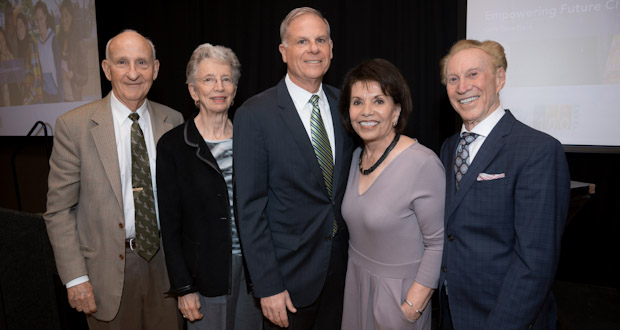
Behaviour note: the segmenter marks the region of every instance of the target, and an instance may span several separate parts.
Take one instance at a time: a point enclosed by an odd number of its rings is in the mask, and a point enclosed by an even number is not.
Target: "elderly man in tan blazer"
[[[50,161],[49,187],[46,212],[44,216],[61,280],[66,286],[71,306],[86,314],[90,329],[175,329],[182,324],[174,298],[165,295],[169,284],[157,228],[156,186],[154,181],[156,143],[163,134],[183,122],[181,114],[173,109],[146,99],[147,94],[158,73],[159,66],[152,43],[134,30],[126,30],[110,40],[106,47],[106,59],[102,61],[103,71],[112,85],[112,92],[102,99],[77,108],[59,117],[55,127],[54,146]]]

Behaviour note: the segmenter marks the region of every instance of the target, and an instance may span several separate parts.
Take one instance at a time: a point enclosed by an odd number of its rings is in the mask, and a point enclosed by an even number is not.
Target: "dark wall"
[[[574,219],[567,226],[563,238],[562,253],[558,273],[558,278],[563,280],[596,284],[620,289],[620,278],[617,272],[618,257],[620,253],[620,245],[618,241],[620,230],[620,154],[567,153],[572,180],[596,184],[596,192]]]
[[[206,42],[230,47],[238,56],[242,66],[242,74],[232,112],[249,97],[276,84],[285,75],[285,68],[278,50],[280,22],[292,8],[309,5],[323,12],[330,23],[334,48],[334,58],[325,80],[328,84],[339,86],[346,71],[366,59],[381,57],[393,62],[401,71],[407,80],[413,93],[414,109],[408,128],[409,133],[434,150],[438,150],[443,139],[455,129],[450,125],[439,125],[440,121],[453,123],[455,117],[448,103],[439,80],[439,59],[457,38],[457,1],[384,1],[380,2],[364,0],[352,1],[255,1],[231,0],[222,2],[204,1],[183,1],[176,3],[155,0],[147,3],[119,1],[97,1],[97,16],[100,54],[103,58],[106,41],[125,28],[132,28],[151,38],[155,45],[161,65],[159,77],[151,89],[150,98],[168,105],[189,116],[195,110],[185,84],[185,66],[193,50],[200,44]],[[110,88],[106,80],[103,89],[105,95]]]
[[[363,60],[378,57],[388,59],[400,69],[411,88],[414,108],[406,132],[437,152],[443,140],[458,129],[459,122],[446,97],[444,87],[440,84],[438,62],[456,40],[464,35],[465,1],[372,1],[366,0],[324,1],[248,1],[244,0],[212,1],[134,1],[100,0],[96,2],[100,58],[104,58],[106,41],[127,27],[139,31],[154,42],[161,65],[159,77],[152,88],[149,98],[173,107],[189,118],[194,108],[185,84],[185,66],[194,48],[205,41],[230,47],[236,52],[242,65],[242,75],[232,112],[249,97],[277,83],[284,76],[285,68],[278,51],[280,22],[292,8],[307,5],[320,9],[330,22],[334,44],[334,58],[325,82],[338,87],[345,72]],[[608,271],[615,263],[619,250],[615,240],[619,233],[620,177],[620,155],[569,153],[568,158],[573,180],[597,183],[597,193],[567,228],[559,276],[568,279],[618,286],[617,275]],[[20,144],[25,145],[16,157],[23,210],[30,212],[44,212],[45,202],[47,162],[42,140],[0,137],[0,207],[16,209],[17,205],[9,159]],[[107,94],[111,87],[101,73],[103,95]]]
[[[240,0],[218,1],[138,1],[98,0],[96,6],[100,59],[105,58],[105,45],[110,38],[127,28],[134,29],[148,37],[154,42],[161,65],[159,75],[150,92],[149,98],[173,107],[189,117],[195,109],[185,84],[185,66],[192,52],[199,44],[207,42],[231,47],[239,57],[242,67],[242,75],[231,115],[247,98],[277,83],[287,71],[278,51],[280,22],[292,8],[309,5],[322,11],[330,23],[334,45],[334,56],[331,67],[325,79],[326,83],[339,87],[345,72],[365,59],[380,57],[390,60],[399,68],[411,87],[414,107],[407,130],[408,134],[437,152],[443,139],[456,130],[456,117],[449,104],[439,80],[438,61],[457,38],[459,27],[459,11],[464,2],[455,0],[436,2],[385,1],[381,2],[364,0],[354,1],[248,1]],[[40,140],[11,137],[0,137],[0,173],[7,173],[0,178],[0,206],[12,209],[19,208],[9,161],[19,148],[15,157],[23,211],[43,212],[45,208],[47,166],[46,154]],[[101,71],[102,95],[107,94],[112,88]]]

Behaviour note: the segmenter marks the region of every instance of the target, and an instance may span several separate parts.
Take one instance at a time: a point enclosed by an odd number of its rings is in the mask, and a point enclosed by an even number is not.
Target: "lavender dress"
[[[354,152],[346,191],[342,205],[342,213],[350,232],[349,257],[345,288],[342,330],[401,329],[431,329],[431,308],[430,303],[417,321],[410,321],[402,312],[400,307],[414,281],[431,288],[437,288],[443,247],[445,176],[443,167],[434,152],[416,142],[394,158],[372,184],[363,194],[359,193],[359,176],[358,161],[361,149]]]

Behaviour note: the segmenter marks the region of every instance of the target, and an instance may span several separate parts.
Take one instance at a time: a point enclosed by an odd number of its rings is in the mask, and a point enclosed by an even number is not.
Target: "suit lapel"
[[[223,175],[216,161],[210,151],[204,139],[200,134],[196,126],[193,118],[184,123],[184,139],[186,144],[192,147],[197,149],[196,152],[197,157],[211,167],[218,173],[223,177]]]
[[[338,96],[334,94],[331,90],[325,87],[324,91],[327,96],[330,105],[330,109],[334,131],[335,149],[335,153],[334,180],[333,187],[340,187],[340,180],[342,180],[345,175],[345,180],[348,179],[348,168],[349,164],[345,164],[344,157],[344,151],[345,133],[343,125],[341,123],[340,112],[339,114]],[[332,195],[336,195],[335,191]]]
[[[92,137],[100,159],[103,165],[104,169],[120,208],[123,209],[123,203],[121,182],[118,155],[116,144],[113,117],[110,105],[110,93],[108,96],[101,101],[101,105],[93,114],[91,119],[95,126],[91,128]]]
[[[158,141],[163,134],[168,131],[174,127],[173,123],[167,121],[167,115],[163,112],[158,109],[157,105],[147,100],[147,105],[151,121],[155,146]]]
[[[462,201],[477,179],[478,174],[484,171],[491,163],[495,159],[505,143],[505,136],[509,134],[516,118],[507,110],[506,113],[493,129],[479,150],[469,168],[466,175],[462,179],[459,185],[459,188],[454,195],[454,198],[449,201],[450,205],[447,215],[449,219],[458,206]],[[455,153],[453,149],[453,158],[455,157]],[[454,179],[451,180],[454,184]]]
[[[456,191],[456,187],[454,169],[454,164],[456,156],[456,148],[459,138],[459,134],[455,134],[454,136],[450,138],[446,143],[448,147],[445,153],[447,160],[443,163],[444,167],[447,174],[446,185],[446,215],[450,215],[453,208],[453,201],[455,197]]]
[[[282,79],[277,86],[277,102],[280,109],[280,114],[294,140],[296,143],[305,162],[308,166],[313,176],[320,182],[322,187],[324,187],[324,183],[322,173],[314,152],[311,142],[288,91],[284,79]],[[327,195],[327,188],[324,189]]]

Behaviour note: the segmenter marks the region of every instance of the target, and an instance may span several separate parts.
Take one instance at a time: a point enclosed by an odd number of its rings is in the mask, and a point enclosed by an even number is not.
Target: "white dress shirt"
[[[309,139],[311,139],[311,123],[312,105],[309,101],[312,95],[319,95],[319,107],[321,114],[327,133],[329,141],[331,146],[334,164],[336,160],[334,129],[330,106],[321,84],[317,93],[311,93],[304,89],[294,84],[290,79],[288,73],[285,78],[286,87],[305,128]]]
[[[135,238],[135,213],[132,186],[132,174],[131,170],[132,166],[131,155],[131,128],[133,121],[128,117],[132,112],[116,98],[113,92],[111,94],[111,107],[112,111],[115,137],[119,163],[124,210],[126,238]],[[140,116],[138,122],[143,132],[149,158],[154,198],[157,202],[157,193],[155,179],[156,163],[156,146],[154,140],[151,122],[146,100],[144,103],[136,112]],[[89,277],[85,275],[70,281],[66,284],[67,288],[89,281]],[[159,228],[158,206],[155,201],[156,215]]]
[[[469,155],[467,160],[468,166],[472,162],[478,152],[486,139],[496,125],[501,119],[504,116],[505,112],[501,105],[486,118],[475,126],[471,131],[467,131],[463,123],[462,128],[460,133],[461,137],[465,132],[469,132],[474,133],[479,135],[474,141],[470,143],[468,147]]]

